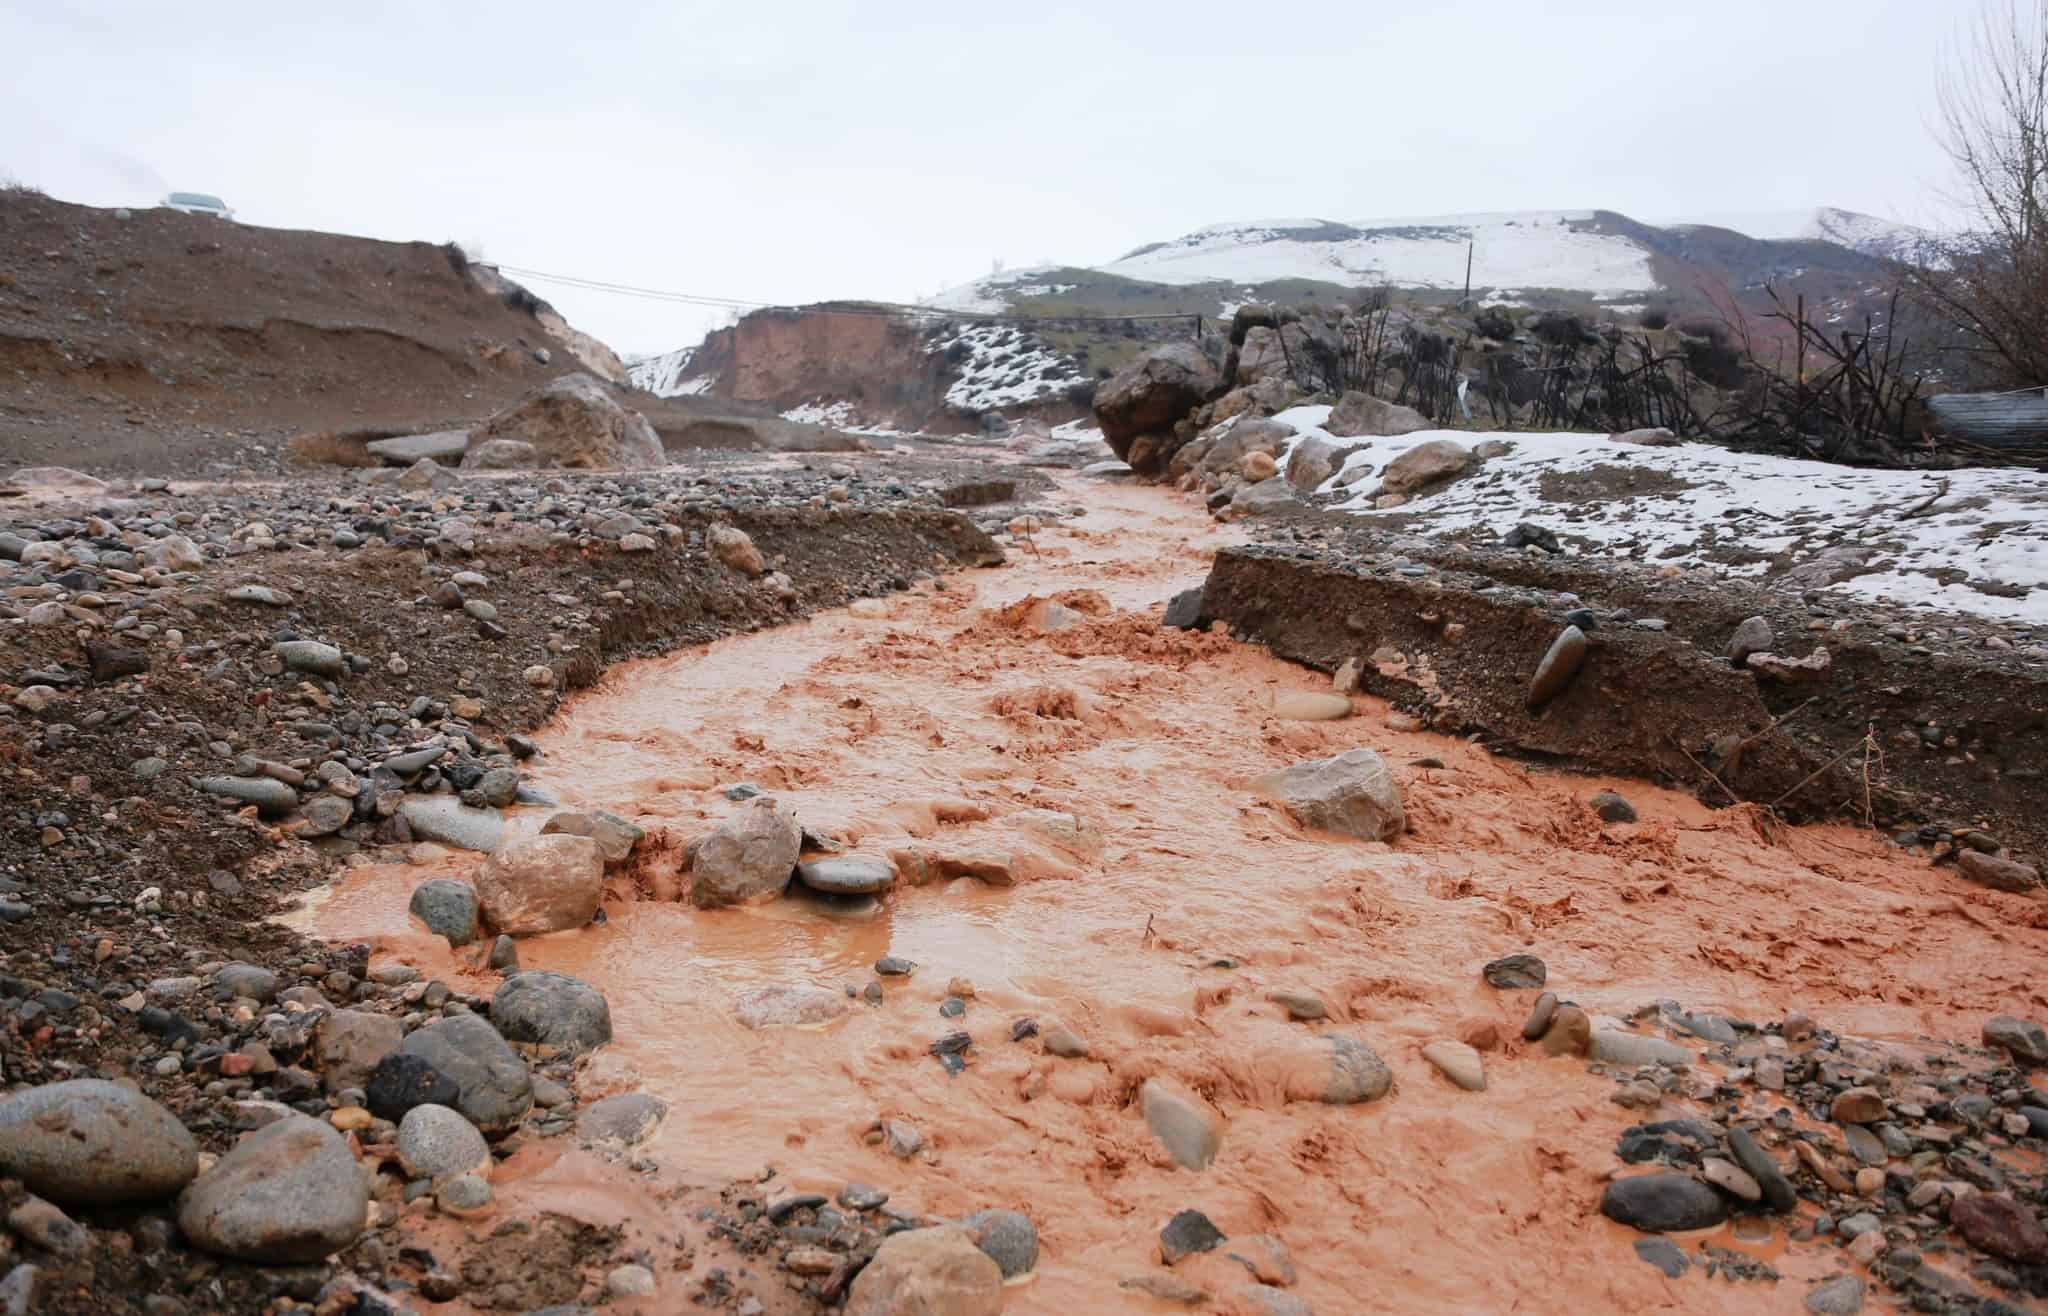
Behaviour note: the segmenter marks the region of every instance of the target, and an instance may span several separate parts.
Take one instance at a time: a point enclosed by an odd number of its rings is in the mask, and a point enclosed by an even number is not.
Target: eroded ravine
[[[1277,1234],[1301,1267],[1297,1288],[1319,1311],[1797,1309],[1804,1278],[1834,1269],[1834,1258],[1765,1241],[1716,1240],[1773,1259],[1784,1283],[1684,1285],[1633,1259],[1626,1234],[1594,1213],[1618,1129],[1641,1118],[1611,1103],[1612,1082],[1518,1040],[1530,993],[1492,990],[1478,970],[1496,955],[1531,949],[1548,962],[1552,985],[1596,1013],[1621,1016],[1660,998],[1766,1021],[1801,1007],[1831,1028],[1884,1039],[1973,1038],[1981,1016],[2033,991],[2024,936],[1976,913],[1952,881],[1849,827],[1760,830],[1750,810],[1715,811],[1645,784],[1538,775],[1463,741],[1390,727],[1383,704],[1360,698],[1350,719],[1314,724],[1273,717],[1274,695],[1328,681],[1228,638],[1159,629],[1158,604],[1203,574],[1230,532],[1169,492],[1075,481],[1061,495],[1089,509],[1011,550],[1011,564],[779,629],[616,668],[543,731],[537,781],[569,807],[609,809],[641,823],[667,855],[609,893],[604,924],[521,943],[521,963],[583,977],[610,998],[616,1038],[586,1076],[584,1098],[636,1085],[667,1099],[672,1113],[646,1154],[703,1182],[772,1168],[798,1189],[878,1183],[904,1208],[945,1216],[998,1205],[1030,1214],[1044,1243],[1037,1278],[1009,1292],[1012,1313],[1149,1309],[1116,1281],[1155,1267],[1156,1231],[1175,1210],[1198,1206],[1229,1235]],[[849,918],[792,898],[744,911],[704,912],[672,899],[682,847],[731,809],[723,788],[744,781],[776,794],[811,827],[878,857],[903,847],[1015,854],[1044,875],[1003,890],[971,880],[897,890],[878,911]],[[1392,848],[1306,833],[1246,787],[1261,772],[1361,745],[1395,764],[1413,830]],[[471,862],[455,856],[424,865],[354,869],[307,920],[324,937],[361,940],[455,980],[470,973],[404,915],[411,886]],[[1273,1073],[1303,1038],[1325,1030],[1367,1041],[1396,1072],[1393,1095],[1365,1107],[1285,1103]],[[737,993],[762,983],[865,987],[883,954],[916,960],[918,971],[824,1028],[748,1030],[730,1012]],[[1173,1076],[1225,1115],[1221,1155],[1201,1174],[1172,1168],[1130,1099],[1151,1074]],[[1482,1020],[1498,1027],[1484,1093],[1456,1091],[1417,1052]],[[1074,813],[1097,834],[1078,851],[1055,846],[1011,821],[1027,808]],[[1009,1036],[1024,1016],[1079,1033],[1091,1055],[1063,1060]],[[926,1135],[927,1156],[902,1162],[862,1138],[877,1118],[907,1121]],[[1247,1277],[1222,1251],[1184,1261],[1176,1272],[1225,1295]],[[966,1072],[950,1078],[924,1048],[962,1025],[975,1037]],[[1582,800],[1607,785],[1625,792],[1642,821],[1603,827]],[[1314,993],[1332,1019],[1292,1024],[1268,992]],[[1048,631],[1025,601],[1066,593],[1075,623]],[[974,984],[964,1022],[937,1012],[952,978]]]

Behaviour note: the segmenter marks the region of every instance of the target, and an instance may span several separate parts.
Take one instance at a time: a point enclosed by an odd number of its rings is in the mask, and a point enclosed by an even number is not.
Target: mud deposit
[[[1974,887],[1849,826],[1785,827],[1634,781],[1546,774],[1413,725],[1364,695],[1342,721],[1284,721],[1275,701],[1329,680],[1223,635],[1160,628],[1160,603],[1206,576],[1214,552],[1238,536],[1168,492],[1066,480],[1060,496],[1089,508],[1011,551],[1011,563],[787,626],[613,668],[540,732],[536,780],[569,807],[616,811],[649,830],[636,871],[611,880],[600,925],[520,942],[521,964],[583,977],[609,998],[616,1037],[579,1079],[579,1100],[639,1087],[669,1102],[670,1117],[639,1153],[698,1185],[774,1171],[782,1189],[834,1194],[850,1182],[887,1187],[893,1208],[935,1217],[1011,1207],[1038,1226],[1036,1276],[1009,1287],[1006,1313],[1174,1310],[1119,1281],[1168,1276],[1215,1295],[1208,1309],[1252,1310],[1250,1236],[1274,1235],[1299,1270],[1290,1290],[1322,1313],[1449,1311],[1797,1311],[1810,1283],[1853,1267],[1834,1243],[1788,1241],[1814,1208],[1675,1240],[1768,1262],[1779,1278],[1668,1277],[1597,1211],[1624,1127],[1709,1112],[1676,1092],[1653,1114],[1623,1109],[1613,1073],[1519,1040],[1535,991],[1489,987],[1481,966],[1515,951],[1542,957],[1553,989],[1608,1026],[1661,999],[1770,1026],[1796,1008],[1881,1056],[1975,1041],[1988,1014],[2039,1015],[2045,932],[2025,925],[2036,901]],[[700,911],[688,902],[687,846],[735,808],[725,791],[744,782],[774,795],[850,854],[894,861],[900,880],[874,907],[831,908],[795,893],[749,909]],[[491,981],[405,915],[412,886],[472,867],[468,856],[352,870],[296,920],[308,931],[485,991]],[[1385,755],[1404,795],[1410,831],[1390,846],[1305,831],[1251,787],[1261,773],[1358,746]],[[1369,1044],[1395,1074],[1389,1096],[1353,1107],[1290,1099],[1305,1055],[1333,1032]],[[1177,1086],[1221,1127],[1220,1150],[1205,1171],[1179,1168],[1147,1129],[1136,1094],[1153,1077]],[[623,1169],[554,1161],[578,1192],[658,1235],[695,1231]],[[822,987],[846,1009],[822,1025],[747,1029],[734,1009],[753,988]],[[1159,1228],[1185,1208],[1202,1210],[1232,1242],[1161,1268]],[[1486,1090],[1460,1091],[1420,1055],[1433,1040],[1481,1043]],[[865,1137],[878,1120],[914,1126],[925,1150],[905,1160]],[[1760,1090],[1722,1088],[1717,1113],[1760,1117],[1783,1102]],[[1640,820],[1607,825],[1585,803],[1602,788],[1624,793]],[[963,1028],[973,1040],[955,1077],[927,1049]],[[1271,994],[1314,996],[1328,1018],[1296,1023]],[[915,870],[1008,874],[1013,883],[901,879]],[[1736,1051],[1786,1047],[1776,1033],[1745,1032]],[[941,1017],[941,1000],[970,983],[964,1017]],[[914,960],[914,974],[876,978],[882,956]],[[1032,810],[1073,815],[1065,832]],[[513,815],[536,831],[551,810]]]

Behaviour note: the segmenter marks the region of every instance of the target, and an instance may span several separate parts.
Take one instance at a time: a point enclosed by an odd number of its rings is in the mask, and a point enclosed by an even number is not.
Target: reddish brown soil
[[[579,363],[524,307],[481,290],[452,246],[391,242],[316,232],[257,228],[154,208],[129,214],[62,203],[27,191],[0,192],[0,467],[52,463],[155,474],[183,473],[208,460],[237,460],[297,431],[354,427],[425,428],[479,417]]]

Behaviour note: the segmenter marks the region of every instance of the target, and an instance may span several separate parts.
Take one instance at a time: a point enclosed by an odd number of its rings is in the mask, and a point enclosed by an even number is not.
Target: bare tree
[[[2048,32],[2039,13],[2017,0],[1985,0],[1977,22],[1940,76],[1938,135],[1955,168],[1960,202],[1970,216],[1971,231],[1947,244],[1931,258],[1902,267],[1901,278],[1921,305],[1953,332],[1971,381],[1984,386],[2011,388],[2048,384]]]

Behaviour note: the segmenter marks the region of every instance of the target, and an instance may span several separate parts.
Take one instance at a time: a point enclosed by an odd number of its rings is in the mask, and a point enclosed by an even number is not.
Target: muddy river
[[[704,1183],[774,1167],[783,1183],[830,1192],[851,1181],[890,1187],[896,1205],[941,1215],[1012,1206],[1036,1221],[1044,1250],[1036,1277],[1008,1292],[1015,1314],[1155,1309],[1115,1281],[1151,1268],[1161,1223],[1197,1206],[1229,1234],[1280,1237],[1315,1311],[1797,1310],[1808,1279],[1834,1269],[1834,1250],[1783,1253],[1781,1235],[1714,1240],[1771,1259],[1787,1276],[1778,1286],[1665,1279],[1595,1209],[1620,1129],[1643,1118],[1612,1103],[1613,1081],[1519,1040],[1532,992],[1498,992],[1480,980],[1485,961],[1524,949],[1546,960],[1553,989],[1610,1018],[1663,998],[1766,1022],[1798,1006],[1832,1029],[1905,1043],[1920,1035],[1973,1040],[1983,1016],[2032,996],[2025,956],[1943,876],[1847,826],[1763,830],[1750,809],[1716,811],[1644,783],[1549,774],[1456,739],[1394,728],[1383,703],[1359,696],[1343,721],[1282,721],[1275,699],[1329,680],[1224,637],[1157,629],[1161,601],[1204,577],[1211,554],[1236,533],[1176,494],[1069,479],[1061,497],[1087,509],[1011,550],[1011,563],[767,632],[617,667],[542,731],[534,778],[568,807],[610,809],[650,830],[657,854],[634,882],[614,881],[602,925],[521,942],[521,963],[583,977],[609,997],[617,1040],[593,1062],[583,1096],[639,1086],[668,1100],[672,1112],[645,1154]],[[675,899],[682,848],[728,812],[734,783],[757,785],[862,856],[908,849],[1010,858],[1021,880],[900,886],[881,905],[832,909],[804,898],[707,913]],[[1413,829],[1393,847],[1305,832],[1248,787],[1262,772],[1363,745],[1395,766]],[[450,855],[424,864],[356,869],[303,915],[304,926],[486,992],[491,984],[405,916],[411,886],[476,862]],[[1368,1106],[1289,1103],[1276,1075],[1307,1039],[1329,1030],[1369,1043],[1396,1073],[1392,1095]],[[733,1017],[736,997],[763,984],[865,989],[884,954],[919,966],[825,1026],[748,1030]],[[1156,1075],[1213,1105],[1224,1132],[1207,1171],[1178,1170],[1146,1130],[1133,1094]],[[1495,1033],[1483,1092],[1457,1090],[1418,1055],[1430,1040]],[[1222,1294],[1248,1278],[1224,1248],[1176,1270]],[[863,1137],[878,1119],[914,1125],[927,1150],[905,1162]],[[925,1048],[962,1026],[976,1039],[964,1073],[950,1076]],[[1611,787],[1635,804],[1639,823],[1603,826],[1582,801]],[[1313,994],[1330,1018],[1292,1023],[1273,992]],[[1056,1023],[1079,1037],[1088,1054],[1059,1059],[1040,1046]],[[973,986],[963,1020],[938,1013],[955,978]],[[1080,828],[1052,837],[1032,810],[1074,815]],[[1041,1039],[1011,1043],[1012,1022],[1028,1016]],[[515,826],[535,831],[551,810],[523,809]],[[1654,1118],[1696,1113],[1674,1099]]]

